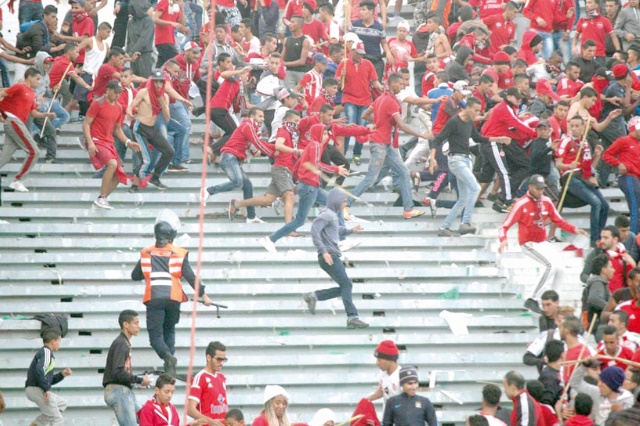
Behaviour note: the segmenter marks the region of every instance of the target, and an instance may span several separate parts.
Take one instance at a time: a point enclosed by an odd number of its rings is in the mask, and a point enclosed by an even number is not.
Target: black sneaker
[[[366,328],[370,325],[362,321],[358,318],[349,318],[347,321],[347,328],[349,329]]]
[[[167,168],[167,172],[178,173],[184,173],[189,172],[189,169],[187,167],[180,165],[171,165]]]
[[[538,302],[532,298],[528,298],[524,303],[524,307],[533,312],[538,314],[542,314],[543,312],[540,308]]]
[[[164,356],[164,372],[172,376],[173,377],[175,377],[176,373],[177,358],[172,355],[168,354]]]
[[[497,194],[491,194],[491,193],[487,196],[487,200],[494,202],[495,202],[499,199],[498,198]]]
[[[502,213],[507,213],[510,211],[509,206],[508,206],[505,204],[498,201],[497,201],[493,203],[492,208],[494,211]]]
[[[132,185],[128,190],[129,193],[139,193],[140,191],[138,186],[136,185]]]
[[[161,182],[158,178],[153,178],[149,180],[149,183],[154,186],[160,190],[166,190],[168,187]]]
[[[305,303],[306,303],[310,313],[315,316],[316,299],[313,294],[314,293],[307,293],[303,295],[303,299]]]
[[[205,113],[206,109],[206,107],[197,107],[199,108],[194,108],[192,111],[192,115],[195,117],[197,117]]]
[[[460,225],[459,231],[460,235],[470,234],[474,234],[476,232],[476,228],[473,226],[469,224],[464,223]]]
[[[440,228],[437,233],[438,237],[456,237],[460,236],[460,234],[456,232],[446,228]]]

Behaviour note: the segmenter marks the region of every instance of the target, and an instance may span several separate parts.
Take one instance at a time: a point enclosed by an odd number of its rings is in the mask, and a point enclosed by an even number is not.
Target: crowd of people
[[[518,223],[518,240],[523,253],[546,268],[525,308],[540,314],[541,335],[528,349],[523,361],[540,369],[540,380],[527,382],[519,372],[506,372],[502,390],[513,402],[513,411],[500,408],[501,388],[488,384],[482,391],[482,412],[467,419],[468,425],[637,425],[640,420],[640,338],[638,246],[640,179],[640,1],[586,0],[584,12],[574,0],[532,0],[522,3],[497,0],[416,0],[412,23],[398,16],[403,2],[397,0],[391,17],[384,1],[244,0],[233,1],[129,0],[113,4],[114,23],[98,22],[98,13],[108,1],[70,0],[71,10],[59,24],[57,7],[36,1],[19,0],[20,33],[14,46],[2,38],[0,108],[4,129],[0,168],[20,149],[28,154],[9,189],[28,193],[25,178],[45,151],[45,163],[65,162],[56,153],[60,131],[74,116],[83,123],[79,140],[102,183],[93,207],[112,210],[108,197],[123,183],[134,194],[149,186],[166,191],[164,174],[189,172],[192,118],[206,112],[215,129],[202,154],[228,177],[228,181],[200,189],[201,203],[223,192],[242,190],[242,199],[231,199],[227,213],[232,221],[246,208],[246,223],[263,224],[254,207],[271,205],[284,212],[284,226],[259,240],[270,253],[282,237],[295,236],[316,204],[325,207],[313,222],[311,233],[320,266],[339,286],[304,294],[304,301],[313,315],[317,302],[342,297],[349,328],[367,328],[352,300],[352,284],[340,259],[351,233],[363,230],[350,210],[366,191],[379,184],[396,192],[404,220],[422,216],[426,207],[435,219],[438,208],[451,209],[438,230],[439,238],[474,234],[473,209],[485,200],[506,217],[500,229],[499,251],[506,250],[508,228]],[[105,401],[121,424],[179,424],[179,416],[170,402],[176,379],[175,330],[184,296],[180,279],[185,278],[207,305],[212,304],[188,263],[188,252],[172,243],[178,229],[169,219],[156,223],[156,245],[143,249],[131,279],[146,281],[144,300],[150,344],[164,363],[164,373],[155,381],[155,398],[139,410],[132,387],[150,385],[149,377],[132,374],[130,341],[140,330],[138,313],[124,310],[118,319],[122,332],[110,348],[104,375]],[[359,404],[356,411],[374,424],[437,425],[436,414],[428,399],[415,394],[419,383],[416,367],[398,365],[398,348],[386,340],[375,351],[383,376],[378,390]],[[226,347],[213,341],[206,350],[207,367],[192,379],[188,411],[195,424],[242,426],[242,412],[229,408],[222,366],[226,360]],[[54,353],[60,346],[61,333],[49,331],[29,370],[25,395],[43,411],[34,424],[61,424],[65,402],[49,389],[73,372],[69,368],[53,375]],[[556,227],[588,237],[593,249],[585,261],[582,315],[560,306],[557,291],[564,282],[562,259],[555,250]],[[266,386],[263,413],[253,422],[259,426],[288,426],[288,392],[279,386]],[[271,181],[264,196],[254,196],[251,177],[242,167],[251,156],[267,156],[272,164]],[[617,185],[628,200],[629,213],[608,226],[609,206],[600,189]],[[590,207],[590,230],[582,230],[561,218],[561,209]],[[330,426],[337,421],[331,410],[321,409],[309,424]],[[370,402],[383,396],[386,403],[380,422]],[[455,191],[457,200],[438,199],[448,184]],[[354,175],[365,175],[349,192],[339,188],[352,185]],[[590,334],[595,335],[599,348],[585,346]],[[13,85],[6,62],[14,62]],[[366,170],[356,170],[368,154]]]

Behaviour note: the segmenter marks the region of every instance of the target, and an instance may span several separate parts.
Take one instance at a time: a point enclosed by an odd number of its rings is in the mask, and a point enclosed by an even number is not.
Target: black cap
[[[107,82],[107,89],[111,89],[119,93],[120,92],[123,90],[119,82],[115,80],[114,80]]]
[[[543,176],[537,174],[532,176],[531,176],[528,183],[530,185],[534,185],[538,189],[542,189],[547,188],[547,186]]]
[[[163,81],[165,80],[165,76],[161,69],[154,69],[151,75],[151,79],[155,81]]]
[[[513,96],[517,98],[518,99],[522,99],[525,97],[524,96],[518,89],[514,87],[511,87],[506,90],[506,96]]]

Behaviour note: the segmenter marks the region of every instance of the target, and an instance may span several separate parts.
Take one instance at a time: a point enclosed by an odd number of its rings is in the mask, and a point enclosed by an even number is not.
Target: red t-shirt
[[[225,79],[211,99],[210,104],[211,108],[219,108],[230,109],[233,104],[234,99],[239,92],[240,88],[240,85],[238,81],[228,80]]]
[[[305,22],[302,29],[302,33],[312,38],[315,44],[320,43],[318,41],[328,39],[325,35],[325,30],[324,25],[319,21],[315,19],[310,23]]]
[[[193,379],[189,394],[188,399],[198,402],[198,411],[209,418],[216,419],[224,419],[228,410],[228,404],[226,392],[226,377],[221,373],[212,374],[202,369]]]
[[[424,74],[422,80],[421,90],[422,96],[426,97],[427,96],[429,91],[433,89],[436,86],[434,85],[435,79],[435,73],[432,72],[427,70]]]
[[[633,299],[619,304],[616,308],[616,310],[622,310],[626,312],[629,316],[629,322],[627,326],[628,331],[635,333],[640,333],[640,307],[636,306],[637,299]]]
[[[94,87],[92,91],[93,98],[97,98],[103,96],[106,92],[108,82],[119,79],[113,75],[120,72],[121,68],[116,68],[107,63],[101,65],[99,69],[96,77],[94,81]]]
[[[613,32],[613,27],[608,19],[600,15],[593,19],[580,18],[576,26],[576,31],[581,34],[581,41],[592,40],[596,43],[596,50],[595,57],[606,57],[606,36]]]
[[[580,358],[584,358],[591,355],[590,349],[584,345],[580,344],[566,351],[565,360],[569,364],[565,365],[562,371],[563,377],[562,379],[564,383],[568,383],[571,376],[576,365],[568,362],[572,361],[576,361]],[[582,354],[582,357],[579,356]],[[584,346],[584,350],[582,349]]]
[[[160,19],[172,22],[178,22],[181,16],[180,9],[177,4],[170,6],[169,4],[169,0],[160,0],[156,7],[156,11],[162,12]],[[155,24],[155,33],[154,38],[156,46],[163,44],[175,44],[175,28],[170,25],[161,25]]]
[[[584,84],[581,80],[577,80],[573,81],[565,77],[560,80],[557,85],[557,94],[560,96],[568,96],[572,98],[580,91]]]
[[[279,152],[275,157],[275,160],[273,166],[276,167],[283,167],[293,172],[293,168],[297,157],[292,153]],[[284,145],[290,148],[294,148],[293,140],[290,132],[284,127],[280,127],[276,134],[276,142],[278,138],[283,138],[285,142]]]
[[[34,90],[23,83],[18,83],[5,89],[6,95],[0,102],[0,110],[10,113],[18,117],[21,121],[26,122],[32,110],[36,109],[35,94]]]
[[[360,63],[356,65],[352,60],[342,61],[338,66],[335,73],[336,78],[340,79],[342,71],[346,63],[346,69],[345,86],[343,90],[342,104],[351,103],[360,106],[369,106],[371,103],[371,94],[370,83],[377,80],[378,76],[372,63],[366,59],[362,59]]]
[[[623,359],[627,360],[631,360],[634,354],[632,350],[627,347],[619,346],[617,352],[614,357]],[[601,368],[603,370],[609,367],[614,366],[619,366],[622,370],[626,370],[628,365],[623,362],[614,360],[608,360],[604,358],[600,360],[604,363]],[[602,341],[598,346],[598,355],[609,356],[606,352]]]
[[[395,97],[388,92],[386,92],[374,101],[373,106],[375,131],[370,136],[369,140],[373,143],[388,145],[393,142],[395,143],[398,136],[398,132],[397,125],[393,116],[397,114],[401,114],[401,106]]]
[[[88,37],[93,37],[95,33],[95,25],[91,17],[87,17],[82,20],[78,22],[76,21],[72,21],[72,35],[75,37],[87,36]],[[79,51],[79,55],[76,61],[77,64],[83,64],[85,56],[85,48]]]
[[[49,72],[50,88],[52,88],[59,83],[68,66],[71,62],[69,58],[63,55],[55,58],[53,62],[52,66]],[[75,69],[72,65],[67,73],[67,75],[75,73]]]
[[[480,18],[483,20],[488,17],[495,15],[500,15],[503,11],[503,0],[470,0],[469,5],[474,8],[479,7]]]
[[[592,157],[590,147],[587,143],[583,148],[579,160],[577,157],[581,141],[575,139],[571,136],[567,134],[560,142],[557,149],[556,156],[562,159],[562,163],[566,165],[570,164],[575,161],[579,161],[578,170],[581,171],[583,178],[587,179],[593,176],[592,165]],[[561,174],[563,175],[570,172],[570,170],[564,170]]]
[[[507,22],[501,14],[494,14],[483,19],[483,21],[491,32],[490,39],[491,44],[487,47],[486,51],[491,57],[500,50],[500,47],[504,45],[510,45],[515,35],[515,25],[513,21]]]
[[[491,67],[489,67],[482,73],[492,77],[497,85],[499,89],[504,90],[508,88],[513,86],[513,78],[511,70],[509,69],[504,73],[499,73]]]
[[[87,112],[87,117],[91,117],[94,119],[90,126],[90,133],[93,140],[98,142],[114,144],[113,133],[116,123],[122,123],[124,119],[124,112],[121,106],[118,102],[112,105],[103,97],[92,102]]]
[[[557,116],[553,115],[548,118],[551,127],[552,133],[551,137],[554,141],[560,139],[563,135],[567,133],[566,118],[562,120],[562,122],[558,121]]]

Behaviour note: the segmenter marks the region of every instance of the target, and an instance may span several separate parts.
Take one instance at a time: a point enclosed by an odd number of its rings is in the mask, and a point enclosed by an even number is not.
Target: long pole
[[[571,170],[566,181],[564,186],[562,195],[557,209],[560,214],[562,211],[563,205],[569,186],[571,180],[574,172],[574,170]],[[576,159],[579,159],[582,154],[583,148],[585,143],[587,143],[587,138],[590,128],[591,122],[587,120],[587,123],[584,134],[581,141],[579,149],[577,154]]]
[[[49,105],[47,112],[48,115],[51,111],[53,103],[55,100],[62,85],[62,83],[66,77],[66,76],[73,64],[74,63],[70,62],[62,76],[62,77],[58,85],[58,87],[54,93]],[[40,138],[42,138],[45,130],[48,119],[46,116],[40,133]]]

